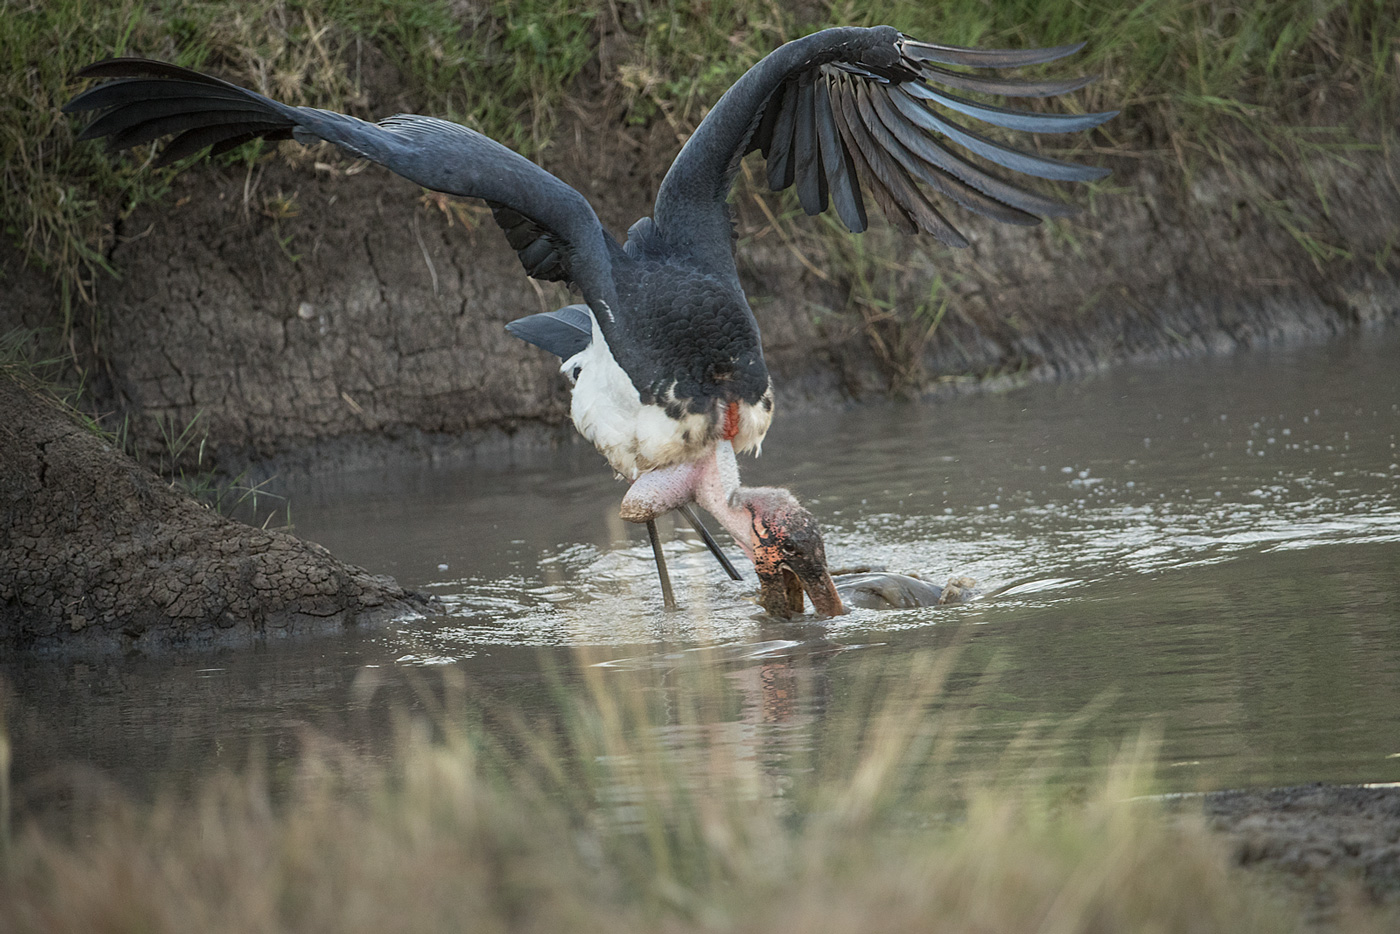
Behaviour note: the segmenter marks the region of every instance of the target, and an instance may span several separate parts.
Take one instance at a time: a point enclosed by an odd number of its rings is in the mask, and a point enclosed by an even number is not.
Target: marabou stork
[[[959,121],[963,116],[1015,131],[1058,134],[1097,127],[1114,113],[1054,114],[1005,108],[956,93],[1032,98],[1071,93],[1093,79],[1016,79],[980,71],[1046,63],[1078,51],[1080,45],[1028,50],[983,50],[915,41],[889,26],[832,28],[784,44],[751,68],[717,102],[686,142],[660,185],[651,216],[636,221],[621,244],[603,226],[583,195],[530,161],[471,129],[433,117],[399,114],[375,123],[321,109],[291,106],[221,80],[166,63],[130,58],[109,59],[81,70],[79,77],[114,78],[73,98],[64,111],[102,111],[79,139],[106,138],[114,151],[174,135],[157,161],[164,165],[211,147],[216,155],[255,138],[330,142],[432,190],[486,201],[530,277],[572,285],[583,297],[587,333],[573,336],[557,311],[512,322],[515,335],[566,356],[561,368],[573,381],[571,419],[621,476],[632,482],[623,517],[643,522],[695,500],[699,469],[678,469],[714,459],[720,443],[742,452],[758,450],[772,419],[773,393],[756,323],[738,278],[728,195],[741,158],[759,150],[772,190],[794,186],[807,215],[832,207],[850,231],[867,229],[864,189],[896,228],[908,233],[922,231],[953,247],[968,244],[926,194],[932,192],[997,221],[1025,225],[1072,212],[1071,206],[999,176],[987,163],[1024,175],[1066,181],[1097,179],[1108,171],[1032,154],[990,139]],[[784,504],[760,497],[744,507],[755,517]]]

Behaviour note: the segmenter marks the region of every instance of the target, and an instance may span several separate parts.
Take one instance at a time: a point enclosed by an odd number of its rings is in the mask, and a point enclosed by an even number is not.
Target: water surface
[[[1400,780],[1400,340],[1392,337],[1118,371],[1093,379],[932,404],[883,404],[809,415],[780,414],[760,460],[744,459],[745,482],[794,487],[822,522],[833,566],[877,565],[930,578],[971,575],[989,596],[966,606],[906,611],[858,611],[825,625],[776,623],[756,613],[753,581],[730,584],[688,529],[662,524],[681,611],[663,611],[643,530],[616,519],[623,488],[586,445],[508,452],[470,464],[319,475],[290,489],[295,530],[344,558],[441,597],[447,613],[377,633],[172,659],[16,664],[0,671],[11,683],[15,784],[36,801],[51,770],[77,761],[134,788],[244,762],[251,744],[275,757],[293,752],[307,727],[335,734],[371,754],[388,755],[388,710],[418,704],[441,666],[454,666],[484,707],[545,714],[551,703],[550,678],[570,669],[580,649],[611,678],[644,681],[638,675],[692,663],[720,673],[728,701],[715,707],[711,727],[781,771],[786,753],[811,751],[824,724],[850,714],[841,701],[856,670],[900,661],[921,649],[961,645],[951,695],[974,700],[979,715],[968,745],[993,752],[1032,724],[1082,723],[1054,740],[1083,761],[1149,722],[1161,728],[1167,785],[1177,788]]]

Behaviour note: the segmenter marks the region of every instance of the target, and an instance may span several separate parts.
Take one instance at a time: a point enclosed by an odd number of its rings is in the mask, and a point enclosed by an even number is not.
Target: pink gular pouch
[[[847,612],[826,567],[826,558],[819,528],[810,513],[786,489],[741,486],[732,443],[721,440],[707,456],[695,461],[651,471],[637,478],[622,501],[621,517],[630,522],[644,523],[694,501],[718,519],[753,563],[760,582],[759,604],[771,614],[787,618],[804,612],[804,594],[819,616],[836,616]]]

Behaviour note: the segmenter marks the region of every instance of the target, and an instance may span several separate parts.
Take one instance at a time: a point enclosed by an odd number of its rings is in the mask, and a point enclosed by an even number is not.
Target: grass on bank
[[[599,132],[627,133],[635,126],[664,121],[678,143],[737,75],[787,38],[834,24],[891,23],[912,36],[959,44],[1013,47],[1087,41],[1071,67],[1102,75],[1069,106],[1125,111],[1089,139],[1045,143],[1151,160],[1180,173],[1208,164],[1237,171],[1240,146],[1262,146],[1298,166],[1318,152],[1343,154],[1359,144],[1358,125],[1380,126],[1387,140],[1399,94],[1400,9],[1388,0],[1151,0],[1129,5],[1110,0],[894,0],[849,0],[793,7],[770,0],[718,0],[712,3],[580,0],[315,0],[0,0],[0,173],[0,218],[29,261],[51,272],[61,289],[55,324],[71,357],[82,366],[100,358],[103,327],[97,297],[122,220],[139,205],[164,198],[172,171],[149,168],[147,150],[113,161],[97,144],[74,145],[77,121],[58,112],[77,87],[70,77],[82,65],[109,55],[140,54],[207,68],[294,103],[340,108],[366,117],[384,115],[369,95],[383,84],[381,61],[395,72],[408,106],[466,122],[531,156],[545,154],[564,108],[605,106]],[[861,262],[861,252],[821,226],[801,245],[849,285],[852,301],[871,309],[921,260],[917,254],[898,270]],[[1320,236],[1307,208],[1275,201],[1263,185],[1242,179],[1247,198],[1286,227],[1317,264],[1346,257],[1344,249]],[[928,323],[900,310],[898,341],[916,347]],[[865,326],[875,343],[890,326],[888,314]],[[892,354],[892,372],[908,365],[908,347]],[[256,146],[229,159],[259,159]]]
[[[428,720],[400,716],[393,755],[379,760],[310,738],[290,771],[258,765],[208,778],[192,790],[139,804],[104,787],[78,796],[62,823],[16,821],[0,858],[0,929],[7,931],[512,931],[777,931],[1110,932],[1281,932],[1299,929],[1297,910],[1229,863],[1224,847],[1196,819],[1166,819],[1156,805],[1131,802],[1148,773],[1149,745],[1129,745],[1084,795],[1067,795],[1042,781],[1022,746],[980,775],[949,768],[958,754],[966,718],[939,704],[946,669],[947,654],[907,658],[859,680],[844,701],[864,714],[813,726],[813,760],[793,762],[782,723],[737,732],[714,728],[721,690],[676,690],[713,675],[691,670],[656,672],[645,685],[599,668],[583,668],[580,688],[559,690],[557,720],[489,732],[457,691]],[[776,736],[784,755],[765,754],[761,743]]]

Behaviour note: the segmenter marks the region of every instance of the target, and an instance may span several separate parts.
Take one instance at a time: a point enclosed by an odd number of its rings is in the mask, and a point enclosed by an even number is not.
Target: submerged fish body
[[[908,609],[966,602],[976,596],[975,581],[966,577],[953,577],[943,587],[912,576],[879,571],[834,574],[837,589],[844,603],[849,607],[868,609]]]

